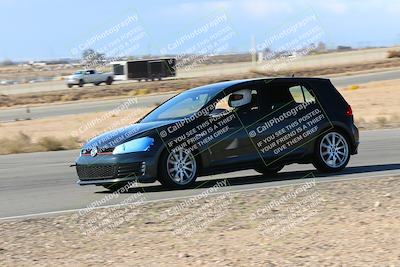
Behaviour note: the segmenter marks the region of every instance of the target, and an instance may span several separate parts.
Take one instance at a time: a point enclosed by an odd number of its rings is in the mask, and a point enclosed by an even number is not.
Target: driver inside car
[[[219,102],[216,107],[212,112],[211,114],[214,116],[218,116],[225,113],[229,111],[233,111],[239,115],[243,114],[247,114],[252,110],[255,108],[256,98],[255,100],[256,95],[252,94],[252,90],[248,89],[244,89],[231,93],[228,97],[227,105],[225,106],[224,102]]]
[[[228,105],[232,108],[240,115],[250,115],[256,112],[252,112],[258,109],[257,102],[257,94],[252,93],[254,90],[247,89],[243,89],[235,92],[231,94],[228,101]]]
[[[233,93],[229,96],[228,105],[233,108],[238,109],[236,108],[243,107],[251,103],[252,97],[251,90],[247,89],[242,89],[244,90],[240,90]]]

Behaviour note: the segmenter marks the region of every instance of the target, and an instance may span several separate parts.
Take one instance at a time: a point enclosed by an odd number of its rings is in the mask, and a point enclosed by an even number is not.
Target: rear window
[[[301,85],[297,85],[289,88],[289,91],[293,98],[296,103],[302,103],[311,102],[315,102],[315,98],[312,94],[305,86]]]

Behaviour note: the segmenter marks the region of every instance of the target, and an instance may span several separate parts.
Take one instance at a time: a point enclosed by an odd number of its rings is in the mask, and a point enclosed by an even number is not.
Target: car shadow
[[[160,185],[140,187],[134,187],[123,193],[123,194],[127,194],[140,192],[144,193],[155,192],[198,189],[205,188],[210,188],[218,183],[226,180],[228,186],[236,186],[250,184],[290,180],[295,180],[313,177],[318,178],[326,178],[334,176],[339,176],[351,174],[355,174],[375,172],[392,170],[396,170],[400,169],[400,164],[394,163],[396,164],[388,164],[372,165],[362,166],[346,167],[343,171],[334,173],[318,173],[315,169],[302,171],[293,171],[283,172],[273,175],[252,175],[239,177],[215,179],[197,181],[192,187],[184,189],[167,189]],[[98,193],[110,193],[110,191],[95,192]]]

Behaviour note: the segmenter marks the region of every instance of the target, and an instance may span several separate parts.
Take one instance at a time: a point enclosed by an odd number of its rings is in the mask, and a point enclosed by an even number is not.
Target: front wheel
[[[350,157],[349,143],[347,139],[340,133],[336,131],[331,131],[322,136],[317,140],[314,153],[314,159],[313,164],[318,171],[325,172],[336,172],[341,170],[345,168],[349,161]]]
[[[111,85],[113,81],[113,78],[112,77],[108,77],[106,81],[107,86],[108,85]]]
[[[69,88],[72,88],[74,86],[71,84],[67,84],[68,89]]]
[[[161,165],[159,174],[159,180],[162,185],[169,188],[174,188],[181,189],[188,188],[194,184],[196,180],[197,176],[197,162],[195,157],[189,150],[185,149],[174,149],[170,151],[163,154],[160,159],[161,161]]]

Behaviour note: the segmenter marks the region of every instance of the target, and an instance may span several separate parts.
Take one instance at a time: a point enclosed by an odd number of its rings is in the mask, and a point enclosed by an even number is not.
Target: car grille
[[[93,165],[89,166],[83,165],[77,165],[76,167],[79,178],[86,178],[93,179],[98,178],[102,179],[106,178],[110,178],[114,177],[115,171],[115,167],[117,166],[107,165]]]
[[[76,167],[78,176],[81,180],[102,179],[119,178],[134,177],[138,176],[143,175],[141,168],[141,163],[132,163],[130,164],[108,165],[77,165]]]

